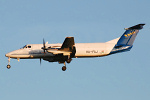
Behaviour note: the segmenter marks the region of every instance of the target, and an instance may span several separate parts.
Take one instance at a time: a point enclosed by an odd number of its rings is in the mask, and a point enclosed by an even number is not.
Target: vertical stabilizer
[[[135,39],[140,29],[142,29],[145,24],[140,24],[127,28],[125,28],[126,31],[124,33],[120,38],[115,46],[111,52],[111,54],[114,53],[126,51],[129,51],[132,47]]]

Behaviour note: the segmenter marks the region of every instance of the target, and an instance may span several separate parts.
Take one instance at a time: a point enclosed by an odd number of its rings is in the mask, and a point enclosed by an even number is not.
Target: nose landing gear
[[[7,65],[7,69],[10,69],[12,67],[9,65]]]
[[[9,56],[8,61],[7,69],[10,69],[11,68],[10,63],[10,58]]]

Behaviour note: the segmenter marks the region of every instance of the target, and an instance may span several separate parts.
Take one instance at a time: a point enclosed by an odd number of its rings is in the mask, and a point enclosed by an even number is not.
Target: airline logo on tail
[[[134,29],[133,31],[127,34],[124,34],[125,37],[128,37],[136,33]]]

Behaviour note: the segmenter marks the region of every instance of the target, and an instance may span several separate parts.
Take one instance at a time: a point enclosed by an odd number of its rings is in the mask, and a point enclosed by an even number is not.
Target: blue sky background
[[[150,45],[149,41],[150,35],[150,1],[148,0],[0,0],[0,35],[1,33],[0,42],[0,80],[0,99],[3,100],[70,100],[150,100],[150,65],[149,63],[150,59],[149,47]],[[134,46],[130,52],[127,52],[100,58],[93,58],[75,59],[69,64],[67,64],[67,72],[62,72],[61,68],[64,64],[51,63],[43,61],[40,67],[40,60],[20,60],[20,63],[15,59],[11,59],[11,65],[12,67],[9,71],[6,67],[7,63],[8,63],[5,54],[16,49],[20,48],[26,44],[41,44],[43,38],[50,43],[62,43],[67,36],[74,36],[76,43],[105,42],[120,37],[123,33],[125,28],[141,23],[146,23],[143,30],[140,31],[135,41]]]

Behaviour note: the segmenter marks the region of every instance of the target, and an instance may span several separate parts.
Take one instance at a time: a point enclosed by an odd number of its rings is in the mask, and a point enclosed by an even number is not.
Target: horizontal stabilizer
[[[126,30],[131,30],[135,29],[139,30],[142,29],[145,24],[140,24],[127,28],[124,29]]]

